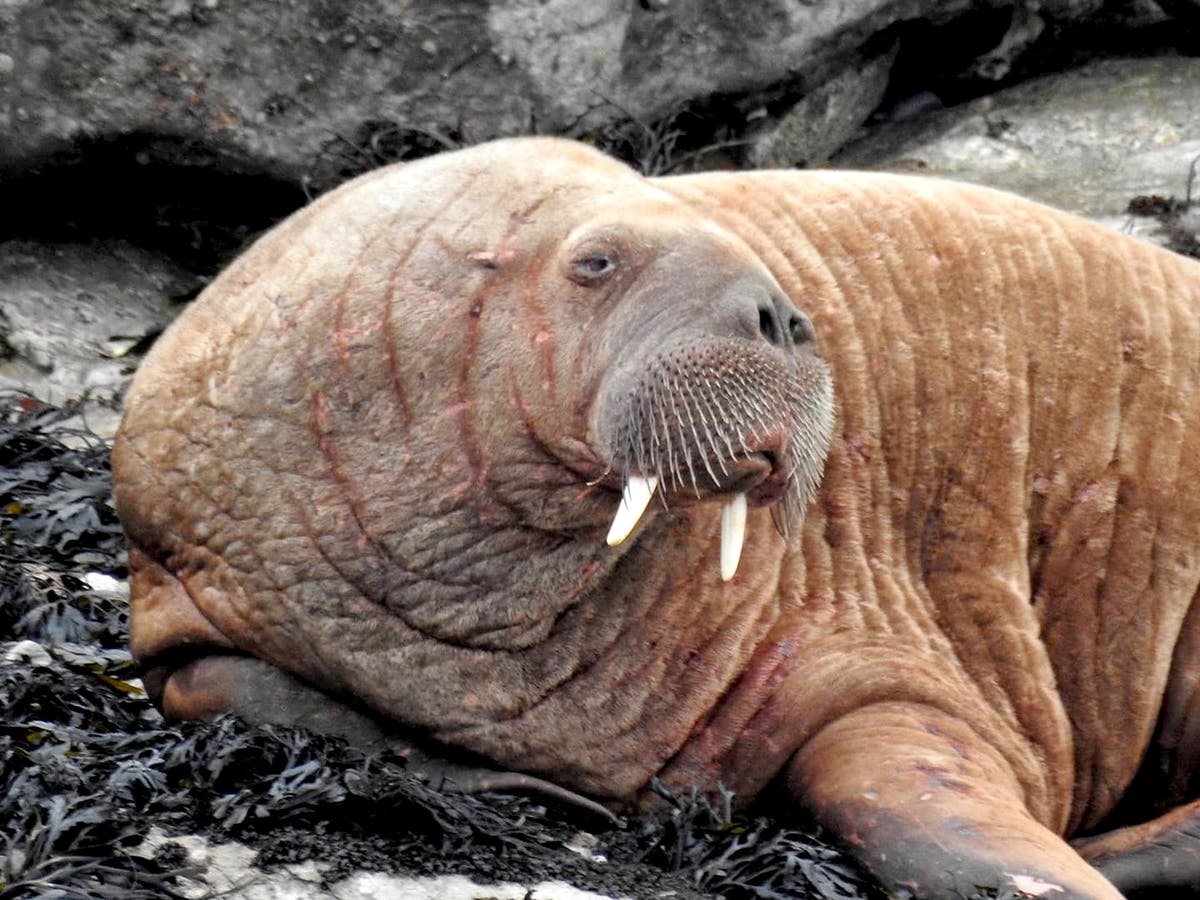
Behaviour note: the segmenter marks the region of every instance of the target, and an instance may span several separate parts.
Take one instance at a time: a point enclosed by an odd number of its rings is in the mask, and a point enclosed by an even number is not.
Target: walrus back
[[[1172,659],[1200,581],[1200,489],[1200,264],[1064,213],[1001,192],[918,177],[829,172],[763,173],[665,178],[660,183],[743,237],[815,322],[820,349],[834,369],[840,436],[828,463],[821,503],[839,515],[839,590],[857,590],[859,603],[927,603],[969,675],[1020,730],[1075,764],[1071,828],[1093,823],[1109,810],[1132,778],[1152,738],[1165,688],[1185,697],[1195,680],[1186,658]],[[898,565],[915,585],[896,602],[869,573],[847,585],[846,572],[893,572]],[[1183,721],[1188,711],[1183,701],[1163,719]],[[1031,690],[1029,675],[1043,670],[1045,657],[1052,668]]]

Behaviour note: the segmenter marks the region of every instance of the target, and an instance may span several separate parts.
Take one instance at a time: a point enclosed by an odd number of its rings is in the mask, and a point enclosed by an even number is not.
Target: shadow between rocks
[[[57,243],[120,239],[162,253],[176,263],[200,275],[212,275],[252,238],[310,200],[301,185],[273,175],[249,163],[200,146],[194,141],[143,133],[83,141],[0,176],[0,208],[20,211],[19,215],[0,217],[0,241],[16,239]]]

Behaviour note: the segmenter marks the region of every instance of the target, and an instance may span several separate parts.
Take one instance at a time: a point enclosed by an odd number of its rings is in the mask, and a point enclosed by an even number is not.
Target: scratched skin
[[[784,791],[833,829],[888,886],[935,898],[1012,886],[1058,898],[1113,898],[1146,884],[1200,885],[1200,604],[1200,391],[1200,265],[1012,195],[932,180],[840,172],[710,174],[648,181],[579,144],[524,138],[374,172],[326,196],[264,237],[213,284],[159,340],[135,381],[113,455],[117,502],[131,544],[133,649],[168,715],[267,714],[236,701],[243,662],[255,657],[434,740],[617,804],[639,803],[653,775],[676,786],[730,784],[743,799]],[[701,487],[670,486],[620,547],[604,544],[625,472],[613,470],[611,401],[667,350],[687,340],[767,355],[817,393],[831,372],[838,419],[818,495],[786,540],[773,525],[765,486],[753,498],[739,573],[726,584],[718,576],[720,500],[769,475],[747,466]],[[763,347],[741,295],[785,297],[813,322],[818,343]],[[1125,797],[1136,775],[1144,825],[1087,839]],[[580,283],[571,262],[600,245],[621,261],[610,280]]]

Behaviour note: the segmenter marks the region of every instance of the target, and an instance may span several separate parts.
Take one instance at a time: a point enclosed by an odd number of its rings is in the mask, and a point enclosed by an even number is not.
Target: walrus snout
[[[790,298],[756,270],[752,269],[722,285],[710,287],[693,320],[699,330],[712,337],[741,337],[764,341],[786,355],[805,349],[815,349],[816,332],[811,320]]]
[[[614,471],[624,477],[622,496],[607,542],[618,545],[632,532],[654,493],[661,488],[667,505],[674,499],[716,500],[722,504],[722,577],[728,580],[736,570],[745,528],[747,505],[775,505],[777,526],[801,516],[820,479],[833,428],[832,384],[826,364],[814,353],[780,353],[812,345],[812,325],[791,303],[752,306],[764,322],[753,339],[745,335],[722,336],[693,332],[681,334],[663,348],[640,354],[637,365],[625,364],[605,387],[598,425]]]
[[[572,282],[591,291],[606,290],[620,299],[607,312],[608,335],[600,353],[605,365],[591,410],[590,443],[607,463],[604,480],[622,485],[622,497],[607,537],[609,545],[619,545],[633,532],[655,493],[661,491],[664,504],[718,501],[722,506],[722,576],[728,581],[737,567],[748,505],[771,506],[779,529],[800,516],[821,475],[832,428],[833,397],[828,368],[816,352],[814,324],[787,295],[760,259],[731,234],[676,213],[641,217],[635,225],[602,217],[579,228],[564,242],[559,270]]]
[[[784,350],[790,351],[815,344],[816,332],[809,317],[796,307],[788,297],[780,293],[772,293],[757,302],[759,333],[770,343]]]

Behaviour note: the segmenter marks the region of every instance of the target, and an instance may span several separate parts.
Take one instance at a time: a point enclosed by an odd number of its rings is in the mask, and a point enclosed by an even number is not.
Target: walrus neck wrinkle
[[[591,541],[514,524],[499,528],[491,523],[460,529],[436,543],[443,549],[439,557],[422,561],[420,567],[406,568],[397,587],[385,600],[385,606],[416,632],[442,643],[474,650],[519,651],[545,641],[560,616],[596,585],[597,579],[609,566],[602,540]]]
[[[782,546],[763,513],[758,516],[765,547],[753,550],[756,566],[744,572],[738,588],[720,582],[716,570],[719,545],[710,532],[717,510],[706,508],[659,515],[645,525],[614,560],[562,614],[545,640],[519,654],[519,683],[507,686],[508,713],[485,721],[471,720],[460,729],[442,731],[441,738],[591,794],[631,799],[681,751],[710,706],[725,694],[749,664],[754,645],[778,618],[775,581]],[[596,712],[586,717],[567,715],[583,707]]]

